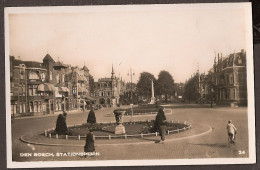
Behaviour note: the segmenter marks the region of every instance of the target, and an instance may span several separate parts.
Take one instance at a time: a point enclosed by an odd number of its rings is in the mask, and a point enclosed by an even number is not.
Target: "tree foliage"
[[[174,94],[174,81],[172,75],[168,72],[163,70],[163,71],[160,72],[158,76],[157,85],[156,90],[159,95],[165,95],[165,100],[167,103],[167,99],[168,95],[170,95]]]
[[[151,96],[151,80],[153,80],[155,86],[156,82],[156,80],[154,76],[155,75],[150,74],[152,73],[146,72],[142,72],[140,75],[137,85],[137,94],[140,96],[147,96],[145,97]]]

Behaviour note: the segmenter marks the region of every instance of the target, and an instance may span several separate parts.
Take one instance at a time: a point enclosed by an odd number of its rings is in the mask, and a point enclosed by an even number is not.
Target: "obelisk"
[[[150,104],[155,104],[154,90],[154,84],[152,78],[151,80],[151,86],[152,86],[151,90],[152,96],[151,95],[151,100]]]

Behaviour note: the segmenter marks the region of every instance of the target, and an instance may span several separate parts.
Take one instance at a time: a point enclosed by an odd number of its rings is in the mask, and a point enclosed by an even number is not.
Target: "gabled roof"
[[[18,65],[23,64],[27,67],[42,68],[42,64],[39,62],[32,61],[28,61],[14,60],[13,65],[16,66],[20,66]]]
[[[43,62],[46,61],[51,62],[55,62],[52,57],[48,54],[44,57]]]
[[[89,70],[84,64],[83,70],[85,71],[89,71]]]
[[[58,61],[56,62],[55,62],[53,66],[56,67],[62,67],[66,68],[68,67],[59,61]]]

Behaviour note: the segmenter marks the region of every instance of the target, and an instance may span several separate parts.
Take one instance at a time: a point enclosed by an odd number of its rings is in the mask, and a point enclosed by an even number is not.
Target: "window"
[[[233,74],[230,74],[229,77],[229,84],[233,84],[234,83]]]
[[[56,110],[61,110],[61,102],[60,101],[56,101]]]
[[[66,75],[62,74],[62,82],[64,82],[65,76]]]
[[[26,105],[27,104],[23,103],[23,113],[27,112],[26,111]]]
[[[41,76],[42,81],[44,81],[46,77],[45,74],[45,72],[44,74],[42,71]]]
[[[59,83],[60,83],[59,74],[57,74],[56,77],[56,82]]]
[[[38,112],[41,112],[41,102],[38,102]]]
[[[16,114],[16,109],[17,105],[11,105],[11,110],[12,114]]]
[[[33,96],[37,96],[37,88],[38,86],[37,85],[33,85]]]
[[[29,96],[33,96],[33,86],[31,85],[29,85]]]
[[[34,103],[34,112],[37,112],[38,110],[38,102],[36,100]]]
[[[205,84],[203,84],[202,87],[202,91],[205,91]]]
[[[72,93],[75,94],[76,94],[77,90],[76,86],[75,86],[73,87],[72,88]]]
[[[49,79],[52,80],[52,71],[50,71],[49,76],[50,76]]]
[[[29,77],[30,81],[31,79],[36,80],[34,79],[39,79],[39,78],[38,74],[34,71],[33,71],[29,73]]]
[[[238,58],[238,65],[241,65],[242,63],[242,59],[240,55]]]
[[[20,79],[24,79],[24,70],[21,70],[20,77]]]
[[[31,102],[30,101],[29,106],[30,112],[33,112],[33,103]]]
[[[44,102],[42,106],[42,111],[45,112],[46,112],[46,103]]]
[[[23,113],[23,106],[21,102],[20,104],[20,108],[19,112],[22,113]]]
[[[102,90],[99,95],[100,96],[104,96],[104,92]]]
[[[29,85],[29,96],[37,96],[37,91],[38,85]],[[25,87],[24,90],[25,92]]]

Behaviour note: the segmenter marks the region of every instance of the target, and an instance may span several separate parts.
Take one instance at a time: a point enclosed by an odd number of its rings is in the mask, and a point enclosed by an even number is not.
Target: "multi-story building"
[[[217,104],[226,105],[233,104],[231,105],[236,105],[240,106],[247,105],[247,81],[246,60],[246,53],[242,48],[241,52],[233,53],[223,57],[218,54],[218,60],[217,62],[215,57],[214,68],[214,75],[215,95]]]
[[[219,105],[243,106],[247,105],[247,82],[246,59],[246,52],[242,49],[241,52],[233,53],[226,56],[222,58],[222,54],[218,54],[218,60],[215,56],[214,66],[209,70],[208,74],[199,74],[198,72],[193,76],[185,83],[184,90],[184,96],[185,100],[206,103],[204,102],[215,101]]]
[[[95,98],[99,104],[103,105],[114,106],[117,104],[119,104],[119,100],[120,96],[125,90],[125,84],[121,79],[114,76],[114,71],[112,66],[111,78],[101,78],[96,82],[94,82],[94,87],[92,91],[91,92],[91,97]]]
[[[88,96],[81,96],[89,94],[89,71],[84,65],[84,69],[75,70],[59,61],[55,62],[51,56],[48,53],[43,59],[43,63],[31,61],[23,61],[10,56],[10,83],[11,109],[13,117],[15,114],[32,115],[43,114],[58,113],[64,110],[71,110],[80,108],[80,99],[84,99]]]

